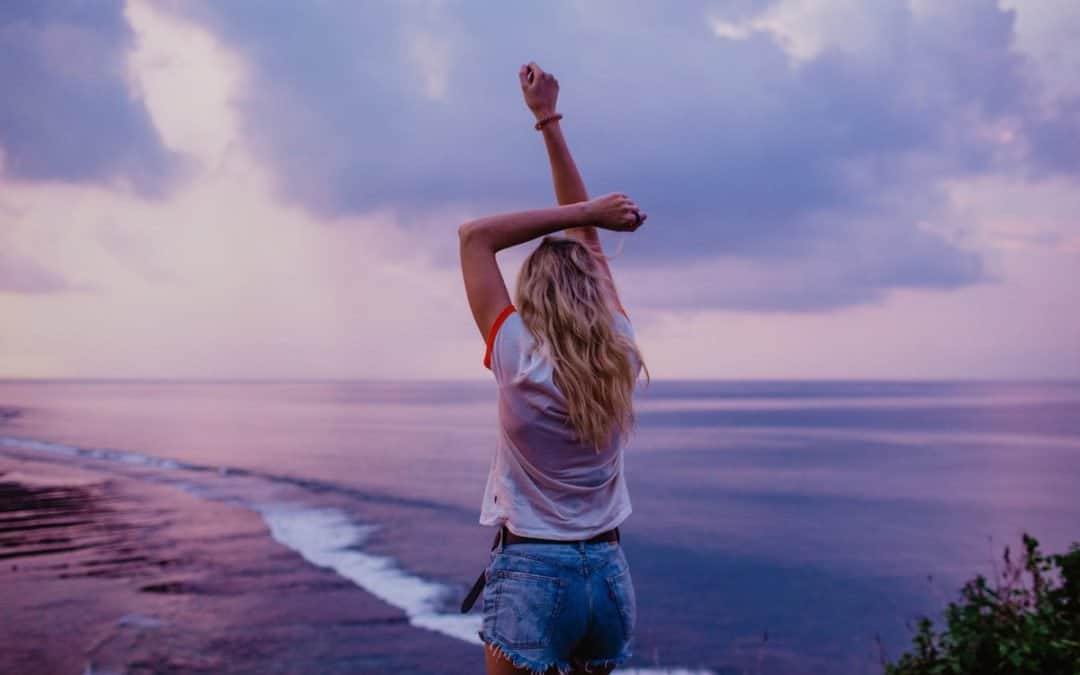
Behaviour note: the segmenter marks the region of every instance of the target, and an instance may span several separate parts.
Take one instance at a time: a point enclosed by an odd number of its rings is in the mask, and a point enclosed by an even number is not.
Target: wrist
[[[566,229],[577,228],[586,228],[591,226],[594,220],[589,200],[566,205],[566,208],[572,209],[572,223]]]
[[[535,130],[541,131],[546,128],[546,127],[558,122],[564,115],[557,113],[552,114],[552,115],[540,118],[538,120],[534,126]]]

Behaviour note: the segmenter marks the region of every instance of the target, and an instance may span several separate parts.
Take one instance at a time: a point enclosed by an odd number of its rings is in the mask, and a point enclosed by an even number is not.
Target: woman
[[[518,72],[526,104],[536,117],[547,148],[559,206],[485,217],[464,224],[459,228],[461,264],[470,308],[487,346],[483,364],[492,370],[499,387],[499,442],[485,488],[480,523],[499,527],[489,564],[461,610],[467,612],[483,587],[483,628],[481,632],[488,674],[576,672],[607,673],[630,657],[636,610],[634,587],[616,527],[632,512],[623,472],[622,446],[633,424],[632,394],[642,362],[628,317],[621,305],[595,228],[634,232],[647,218],[630,198],[617,192],[590,201],[559,127],[557,79],[531,62]],[[544,238],[521,266],[513,305],[496,262],[495,252],[539,237]],[[547,236],[564,229],[566,237]]]

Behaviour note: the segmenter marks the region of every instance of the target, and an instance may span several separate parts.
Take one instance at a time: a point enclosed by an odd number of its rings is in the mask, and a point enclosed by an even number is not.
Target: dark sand
[[[61,467],[51,463],[0,459],[0,673],[15,675],[157,673],[483,673],[483,653],[479,648],[408,625],[404,614],[328,570],[317,568],[272,539],[261,519],[250,510],[200,499],[170,487]]]

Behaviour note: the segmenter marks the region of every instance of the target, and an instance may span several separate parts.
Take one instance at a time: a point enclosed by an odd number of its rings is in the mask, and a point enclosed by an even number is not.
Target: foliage
[[[993,588],[981,574],[965,584],[961,593],[961,601],[949,603],[945,616],[947,627],[937,633],[931,619],[925,617],[920,620],[911,651],[903,655],[897,663],[886,665],[885,675],[1080,675],[1080,544],[1074,543],[1067,554],[1045,556],[1039,551],[1037,540],[1025,533],[1023,537],[1024,552],[1022,561],[1013,561],[1007,546],[1004,553],[1005,568]]]

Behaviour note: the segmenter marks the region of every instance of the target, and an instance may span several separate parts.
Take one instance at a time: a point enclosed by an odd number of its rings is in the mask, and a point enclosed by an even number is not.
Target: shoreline
[[[308,563],[299,554],[275,541],[260,515],[245,508],[196,497],[174,487],[4,455],[0,459],[0,551],[0,583],[5,589],[5,620],[0,628],[0,672],[109,674],[171,671],[219,673],[292,672],[439,672],[437,664],[454,663],[464,673],[482,670],[484,654],[473,646],[411,627],[406,614],[329,570]]]
[[[395,558],[369,551],[368,535],[379,527],[356,523],[335,506],[306,507],[297,502],[241,498],[175,477],[165,480],[155,471],[189,471],[204,477],[267,479],[257,472],[218,468],[124,451],[80,448],[55,442],[0,436],[0,508],[0,540],[13,564],[0,555],[0,580],[20,598],[10,608],[11,626],[0,628],[0,672],[69,673],[96,675],[155,672],[265,673],[289,663],[284,672],[385,672],[454,673],[483,671],[483,648],[475,635],[481,616],[475,611],[463,616],[456,610],[462,589],[402,569]],[[629,675],[712,675],[713,670],[657,666],[619,669]],[[252,611],[264,620],[254,625],[244,620]],[[16,525],[5,521],[5,511],[14,511]],[[102,530],[114,533],[112,539],[98,537]],[[274,647],[261,647],[272,633]],[[313,653],[310,641],[323,640]],[[47,538],[32,534],[49,530]]]
[[[88,550],[20,557],[18,576],[0,564],[0,582],[13,587],[17,628],[0,626],[0,645],[60,655],[78,670],[91,660],[135,672],[189,653],[213,656],[234,673],[287,663],[293,672],[331,671],[353,658],[383,656],[377,667],[340,666],[340,671],[386,672],[406,648],[420,655],[401,669],[418,673],[467,671],[483,650],[460,642],[456,610],[486,557],[491,535],[475,523],[476,482],[490,461],[491,409],[468,388],[396,387],[133,387],[24,385],[0,390],[0,469],[25,487],[51,472],[60,486],[101,483],[93,514],[70,513],[112,536],[125,535],[129,549],[92,558]],[[990,542],[1013,541],[1022,527],[1053,551],[1074,540],[1077,508],[1071,489],[1080,475],[1080,390],[1051,387],[871,387],[841,401],[834,386],[747,387],[695,386],[656,388],[626,464],[636,507],[625,541],[642,604],[630,674],[745,669],[800,675],[868,671],[878,663],[877,639],[892,655],[911,643],[909,617],[939,611],[946,595],[995,561]],[[98,574],[34,579],[21,568],[51,557]],[[380,629],[351,630],[344,607],[381,606]],[[40,672],[24,653],[18,672]],[[408,647],[384,649],[383,635]],[[67,624],[47,631],[39,623]]]

